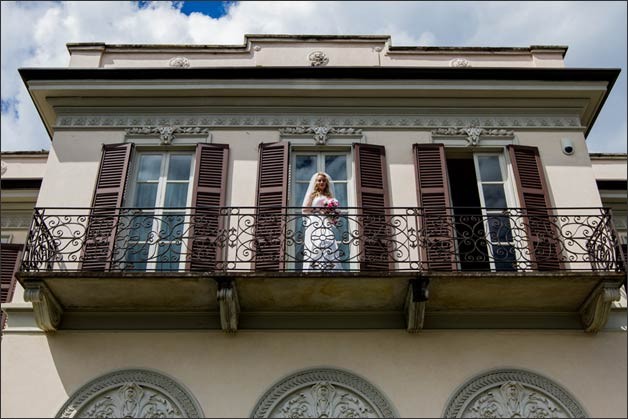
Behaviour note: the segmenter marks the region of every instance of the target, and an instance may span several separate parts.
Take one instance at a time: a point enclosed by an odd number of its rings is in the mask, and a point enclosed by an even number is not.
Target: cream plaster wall
[[[607,332],[591,335],[578,331],[424,331],[416,335],[392,331],[375,331],[239,332],[232,336],[219,332],[60,332],[47,336],[40,334],[5,334],[2,341],[2,382],[12,384],[2,386],[2,417],[49,417],[55,414],[70,395],[87,382],[113,370],[129,368],[147,368],[166,374],[185,386],[198,400],[206,416],[247,417],[262,394],[280,379],[299,370],[323,366],[344,369],[363,377],[383,393],[402,417],[440,417],[451,394],[469,379],[490,369],[503,368],[519,368],[543,375],[565,388],[585,409],[591,417],[626,417],[626,348],[626,332]]]
[[[628,176],[627,171],[628,160],[624,155],[624,159],[608,159],[593,157],[591,159],[594,175],[597,180],[626,180]]]
[[[47,154],[19,155],[20,154],[2,154],[1,158],[6,168],[6,172],[2,174],[2,179],[35,179],[42,178],[45,172],[46,163],[48,156]]]

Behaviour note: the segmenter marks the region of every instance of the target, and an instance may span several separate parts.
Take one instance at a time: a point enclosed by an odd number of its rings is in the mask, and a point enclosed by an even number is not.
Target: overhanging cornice
[[[124,99],[217,96],[350,97],[354,98],[373,97],[399,98],[414,97],[460,100],[472,97],[491,99],[522,98],[547,102],[557,98],[563,102],[551,106],[570,107],[569,101],[573,100],[573,104],[586,102],[580,113],[587,135],[619,75],[620,69],[540,68],[447,68],[369,67],[235,67],[231,68],[48,68],[21,68],[19,72],[51,136],[56,115],[51,98],[80,98],[76,105],[98,106],[94,101],[99,97],[120,97]]]

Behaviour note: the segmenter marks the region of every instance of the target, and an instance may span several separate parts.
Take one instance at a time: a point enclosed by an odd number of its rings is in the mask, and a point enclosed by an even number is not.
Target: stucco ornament
[[[7,171],[8,167],[6,163],[4,161],[0,161],[0,171],[1,175],[4,175]]]
[[[447,407],[443,417],[468,418],[565,418],[586,417],[585,412],[575,400],[565,391],[556,384],[545,378],[529,372],[516,370],[501,370],[485,374],[472,380],[456,393]]]
[[[450,67],[471,67],[471,65],[467,59],[463,58],[454,58],[456,59],[452,59],[449,63]]]
[[[62,408],[57,417],[118,418],[195,418],[204,416],[197,402],[180,386],[172,380],[160,374],[143,370],[129,370],[115,372],[94,380],[84,386],[71,397]]]
[[[188,58],[184,57],[173,57],[173,58],[169,60],[169,66],[172,67],[185,68],[189,68],[190,66],[190,61]]]
[[[328,125],[319,125],[317,126],[306,126],[284,127],[279,129],[281,135],[313,135],[313,138],[316,145],[324,145],[328,142],[329,135],[348,136],[357,136],[362,135],[362,130],[360,129],[346,127],[332,127]]]
[[[499,137],[510,138],[514,137],[514,130],[498,129],[488,129],[473,125],[465,127],[451,128],[440,128],[431,131],[433,136],[463,136],[467,142],[467,146],[475,146],[479,144],[481,137]]]
[[[158,126],[150,126],[134,127],[126,129],[127,135],[140,135],[145,136],[154,135],[158,135],[160,140],[160,145],[171,145],[177,134],[187,134],[191,135],[196,134],[206,134],[210,132],[210,129],[206,127],[182,127],[174,125],[162,125]]]
[[[283,380],[266,393],[258,403],[250,417],[277,418],[370,418],[393,417],[397,415],[382,394],[366,381],[347,372],[333,369],[316,369],[297,373]]]
[[[324,66],[328,64],[329,63],[329,59],[326,55],[326,54],[321,51],[314,51],[308,55],[308,58],[311,64],[311,66]]]

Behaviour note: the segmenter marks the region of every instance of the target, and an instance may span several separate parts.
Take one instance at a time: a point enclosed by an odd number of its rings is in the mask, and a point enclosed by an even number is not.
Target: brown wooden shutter
[[[451,204],[444,145],[440,144],[415,144],[413,148],[414,156],[418,202],[420,209],[420,223],[422,232],[420,245],[421,249],[422,267],[432,270],[440,270],[449,271],[456,270],[454,239],[452,224]]]
[[[286,141],[278,143],[261,143],[259,147],[259,155],[257,193],[256,245],[255,266],[256,270],[282,271],[285,267],[285,228],[286,222],[285,209],[287,205],[289,145]]]
[[[0,245],[0,273],[1,295],[0,302],[3,304],[11,302],[15,290],[16,280],[15,274],[19,269],[23,244],[8,244],[4,243]],[[0,328],[4,329],[6,322],[6,313],[2,311],[0,322]]]
[[[556,227],[552,222],[552,213],[550,209],[550,201],[547,186],[539,153],[538,148],[530,146],[508,145],[507,147],[513,167],[516,183],[521,205],[524,211],[530,257],[533,269],[544,270],[559,270],[561,266],[559,255],[559,242]]]
[[[389,225],[389,206],[387,170],[385,150],[383,146],[353,143],[356,172],[357,203],[361,213],[359,226],[361,251],[360,258],[362,270],[391,270],[391,237]]]
[[[220,242],[220,235],[224,228],[226,213],[221,213],[220,208],[225,206],[227,177],[229,158],[229,145],[217,144],[197,144],[192,206],[192,218],[190,232],[190,247],[191,251],[190,258],[187,263],[188,270],[195,271],[212,271],[223,269],[224,254],[226,241]]]
[[[98,177],[95,190],[86,238],[82,269],[89,271],[102,271],[110,269],[111,259],[115,242],[115,232],[119,210],[123,202],[131,154],[133,147],[133,143],[109,144],[103,146],[103,150]]]

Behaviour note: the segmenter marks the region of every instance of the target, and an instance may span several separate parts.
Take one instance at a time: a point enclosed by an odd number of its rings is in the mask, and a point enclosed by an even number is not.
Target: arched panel
[[[143,418],[154,417],[183,418],[199,418],[205,417],[198,403],[192,394],[172,379],[155,372],[147,370],[134,369],[113,372],[90,381],[73,394],[60,410],[56,416],[63,418],[83,417],[87,418],[108,417]]]

